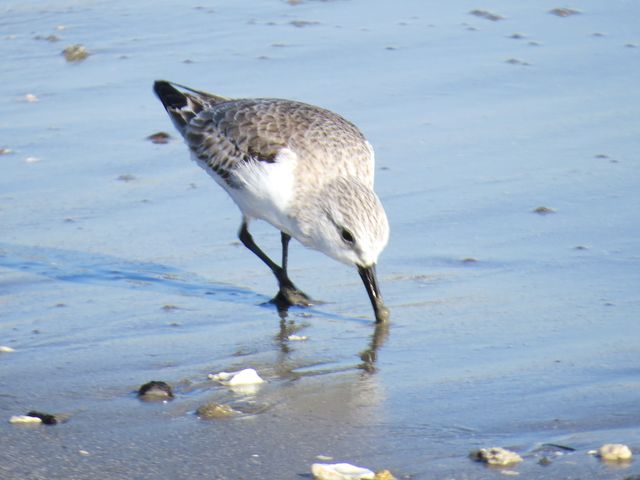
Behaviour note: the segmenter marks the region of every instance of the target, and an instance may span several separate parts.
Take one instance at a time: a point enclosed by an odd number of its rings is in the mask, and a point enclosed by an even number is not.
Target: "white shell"
[[[289,341],[305,341],[309,338],[307,336],[291,335],[289,335],[288,338]]]
[[[314,463],[311,468],[313,474],[316,480],[373,480],[375,476],[374,472],[365,468],[359,467],[346,463],[330,464]]]
[[[627,445],[621,444],[606,444],[601,446],[598,450],[597,454],[602,460],[609,461],[624,461],[632,459],[632,453],[630,449]]]
[[[222,372],[215,374],[210,374],[209,378],[228,386],[255,385],[264,383],[264,381],[253,368],[249,368],[234,372]]]
[[[25,415],[15,415],[10,418],[9,422],[12,423],[17,424],[21,423],[28,424],[38,423],[42,423],[42,419],[38,417],[36,417]]]

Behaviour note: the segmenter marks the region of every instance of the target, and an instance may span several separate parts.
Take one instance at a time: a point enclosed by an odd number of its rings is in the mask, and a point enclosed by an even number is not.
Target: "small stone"
[[[552,209],[548,207],[542,206],[536,208],[531,212],[541,215],[546,215],[555,213],[555,210]]]
[[[237,414],[238,412],[228,405],[222,404],[213,403],[209,403],[199,407],[196,411],[196,413],[200,418],[205,419],[219,419],[228,418]]]
[[[27,415],[15,415],[11,416],[9,422],[13,424],[42,424],[42,419],[38,417]]]
[[[522,457],[518,454],[509,450],[499,447],[494,447],[490,448],[485,448],[474,451],[469,455],[473,460],[486,463],[490,465],[499,466],[507,466],[522,462]]]
[[[581,12],[577,10],[569,8],[555,8],[551,10],[550,9],[549,13],[560,17],[568,17],[574,15],[580,14]]]
[[[630,449],[627,445],[621,444],[605,444],[599,448],[597,452],[597,456],[601,459],[605,461],[628,461],[632,459],[632,453]]]
[[[134,175],[130,174],[121,174],[123,175],[119,175],[117,178],[118,181],[129,182],[136,180],[136,178]]]
[[[150,140],[152,143],[157,144],[166,144],[170,142],[171,137],[168,133],[161,131],[153,134],[147,137],[147,140]]]
[[[83,45],[79,44],[69,45],[70,46],[65,47],[62,53],[68,62],[77,62],[82,61],[88,58],[89,54],[88,50]]]
[[[528,66],[530,65],[528,62],[515,58],[509,58],[504,62],[509,64],[516,65]]]
[[[32,417],[36,417],[40,419],[45,425],[54,425],[58,423],[58,420],[55,415],[45,413],[37,411],[31,411],[27,413],[27,416]]]
[[[59,41],[60,39],[61,38],[56,35],[52,34],[47,36],[39,35],[37,35],[33,38],[36,40],[42,40],[54,43],[55,42]]]
[[[8,346],[0,346],[0,353],[12,353],[16,350]]]
[[[81,450],[78,451],[79,454],[83,456],[89,456],[90,454],[91,453],[86,450],[81,449]]]
[[[314,463],[311,468],[313,476],[317,480],[375,480],[375,473],[371,470],[346,463],[330,464]]]
[[[298,20],[294,20],[289,22],[289,24],[295,26],[293,27],[302,28],[319,24],[319,22],[315,21]]]
[[[173,399],[173,393],[170,385],[163,381],[151,381],[139,387],[138,396],[141,400],[150,401],[165,401]]]
[[[484,10],[476,9],[469,12],[470,14],[478,17],[488,19],[486,20],[497,21],[502,20],[505,18],[503,16]]]

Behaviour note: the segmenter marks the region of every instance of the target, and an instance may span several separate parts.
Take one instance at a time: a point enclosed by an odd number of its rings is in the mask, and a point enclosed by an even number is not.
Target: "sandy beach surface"
[[[640,2],[470,1],[173,1],[5,0],[0,5],[0,346],[10,347],[0,354],[0,478],[4,480],[71,479],[311,479],[311,464],[322,460],[390,470],[399,479],[638,479],[640,461],[606,463],[587,453],[606,443],[625,443],[640,457]],[[190,158],[152,89],[154,79],[166,79],[231,97],[278,97],[295,99],[332,109],[359,125],[376,149],[376,188],[388,212],[392,234],[378,267],[381,287],[392,316],[389,326],[375,327],[368,298],[355,271],[292,242],[291,278],[310,295],[327,302],[308,309],[291,309],[284,319],[267,302],[277,288],[270,272],[236,240],[241,215],[231,200]],[[521,454],[523,462],[506,468],[488,467],[468,458],[472,449],[501,446]],[[208,379],[208,373],[254,368],[266,382],[253,389],[235,390]],[[172,402],[142,402],[135,395],[139,386],[151,380],[164,380],[175,389]],[[8,419],[32,410],[56,414],[67,420],[56,425],[15,425]],[[277,259],[280,237],[270,226],[256,223],[253,236]],[[238,410],[231,418],[203,420],[194,412],[212,401]],[[90,54],[84,60],[68,61],[61,51],[79,43]],[[162,130],[172,135],[167,144],[152,143],[146,137]]]

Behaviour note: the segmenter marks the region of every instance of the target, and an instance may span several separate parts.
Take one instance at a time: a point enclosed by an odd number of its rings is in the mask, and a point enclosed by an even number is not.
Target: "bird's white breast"
[[[273,162],[259,161],[251,161],[238,164],[233,176],[239,181],[241,188],[226,188],[245,216],[262,219],[270,223],[279,229],[291,232],[292,226],[288,214],[295,190],[295,171],[298,160],[297,154],[287,147],[280,149]]]

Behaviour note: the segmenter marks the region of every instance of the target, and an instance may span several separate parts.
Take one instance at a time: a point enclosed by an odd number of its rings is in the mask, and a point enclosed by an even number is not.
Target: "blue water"
[[[321,454],[373,469],[390,468],[398,478],[480,479],[503,476],[466,458],[472,448],[502,446],[518,451],[526,460],[513,469],[528,478],[619,478],[640,473],[637,464],[605,465],[586,453],[610,441],[640,449],[639,369],[640,205],[639,142],[640,6],[624,0],[579,2],[580,14],[562,18],[547,12],[560,5],[550,2],[409,2],[322,1],[170,2],[34,1],[26,4],[9,0],[0,5],[0,51],[3,92],[0,96],[0,147],[12,150],[0,156],[0,343],[17,351],[0,355],[0,414],[7,418],[33,409],[72,414],[67,424],[23,429],[0,419],[0,475],[3,479],[176,478],[302,478]],[[389,215],[393,235],[378,267],[383,293],[393,315],[389,328],[374,328],[368,300],[356,272],[293,243],[290,262],[293,281],[323,304],[282,317],[267,302],[276,289],[271,273],[235,239],[241,216],[229,198],[189,158],[150,87],[160,77],[227,96],[270,96],[297,99],[335,110],[359,125],[374,146],[377,160],[376,188]],[[241,396],[206,380],[209,372],[254,367],[269,381],[255,395]],[[168,404],[140,404],[132,392],[151,379],[174,384],[176,399]],[[228,421],[202,422],[192,412],[209,401],[232,404],[253,413]],[[255,224],[255,240],[277,257],[280,236],[268,226]],[[74,42],[84,44],[92,55],[82,63],[68,64],[60,51]],[[547,442],[571,447],[545,468],[538,464]],[[145,137],[161,129],[175,136],[168,145],[153,145]],[[505,17],[495,22],[468,14],[478,7]],[[532,212],[541,205],[556,212],[545,216]],[[292,331],[308,340],[286,340]],[[57,43],[34,38],[58,35]]]

